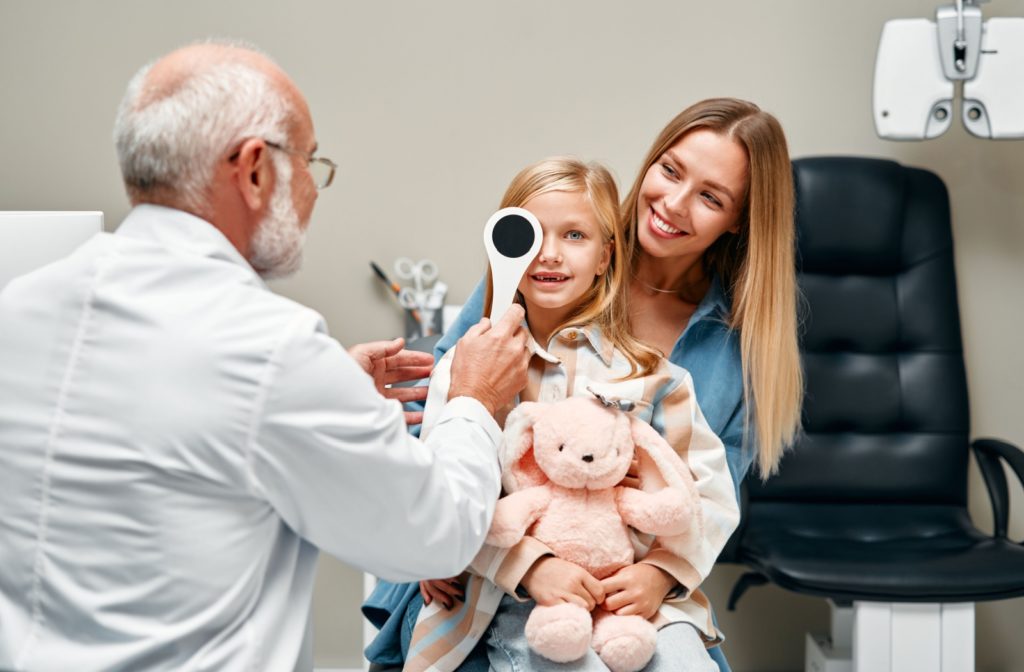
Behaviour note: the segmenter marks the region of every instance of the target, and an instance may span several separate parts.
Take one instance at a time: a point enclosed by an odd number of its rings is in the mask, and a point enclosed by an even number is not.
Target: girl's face
[[[543,241],[538,255],[531,264],[519,285],[519,291],[523,294],[531,324],[538,318],[552,326],[564,319],[577,305],[581,297],[593,286],[596,277],[604,274],[610,261],[612,242],[605,241],[593,209],[582,192],[553,191],[531,198],[522,206],[537,216],[543,231]]]
[[[706,129],[698,129],[687,134],[665,152],[648,170],[640,187],[637,205],[638,239],[645,253],[658,258],[681,257],[698,257],[725,232],[738,232],[738,219],[745,202],[748,185],[748,158],[745,149],[734,140]]]

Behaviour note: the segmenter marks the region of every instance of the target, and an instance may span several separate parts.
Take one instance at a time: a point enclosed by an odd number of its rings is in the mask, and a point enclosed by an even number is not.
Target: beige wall
[[[124,85],[140,64],[192,38],[216,35],[250,39],[274,55],[308,95],[323,153],[341,163],[340,175],[318,204],[303,272],[275,289],[323,312],[337,338],[347,343],[398,335],[400,315],[368,271],[371,258],[388,267],[397,256],[429,257],[438,261],[454,302],[463,300],[483,267],[479,232],[511,176],[526,163],[552,153],[573,153],[607,162],[627,184],[654,134],[678,110],[703,96],[732,95],[752,99],[779,116],[789,135],[793,157],[835,153],[883,156],[936,171],[951,189],[974,433],[1024,444],[1024,356],[1020,347],[1024,272],[1024,143],[972,140],[959,125],[935,142],[903,144],[881,141],[872,132],[870,97],[874,53],[882,23],[889,18],[932,15],[938,0],[872,2],[791,0],[497,2],[482,0],[415,2],[380,0],[266,2],[114,0],[101,2],[0,0],[0,209],[103,209],[112,228],[127,211],[110,139],[113,116]],[[724,566],[707,582],[730,638],[726,648],[737,672],[800,669],[804,629],[824,627],[824,603],[766,587],[750,592],[735,615],[724,611],[724,600],[738,570]],[[358,574],[327,558],[322,563],[316,606],[318,665],[355,666],[359,661]],[[1024,599],[979,606],[977,617],[979,671],[1023,669]],[[1004,0],[984,5],[985,16],[1024,16],[1024,2]],[[973,512],[983,528],[991,519],[979,481],[972,475]],[[1024,503],[1014,485],[1014,536],[1024,536]]]

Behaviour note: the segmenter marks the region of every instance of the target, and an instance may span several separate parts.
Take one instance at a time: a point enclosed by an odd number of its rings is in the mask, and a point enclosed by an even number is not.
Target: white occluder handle
[[[501,318],[510,307],[521,279],[540,250],[543,235],[539,220],[530,212],[522,208],[510,207],[497,211],[489,219],[484,230],[484,242],[490,265],[493,287],[491,310],[489,316],[492,322]]]

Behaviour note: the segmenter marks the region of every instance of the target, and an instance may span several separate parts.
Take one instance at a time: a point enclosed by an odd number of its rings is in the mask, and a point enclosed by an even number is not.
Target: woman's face
[[[639,193],[637,205],[638,239],[644,252],[658,258],[699,256],[724,233],[738,231],[738,218],[745,202],[749,181],[748,158],[745,149],[731,138],[706,129],[698,129],[685,135],[654,162],[645,175]]]

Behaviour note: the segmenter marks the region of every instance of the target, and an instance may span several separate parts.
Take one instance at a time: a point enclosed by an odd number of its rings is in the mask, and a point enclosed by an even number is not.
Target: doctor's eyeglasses
[[[269,141],[264,140],[266,145],[275,149],[298,156],[307,162],[308,169],[317,189],[320,190],[330,186],[334,178],[337,166],[333,161],[327,158],[314,156],[308,156],[303,152]]]

